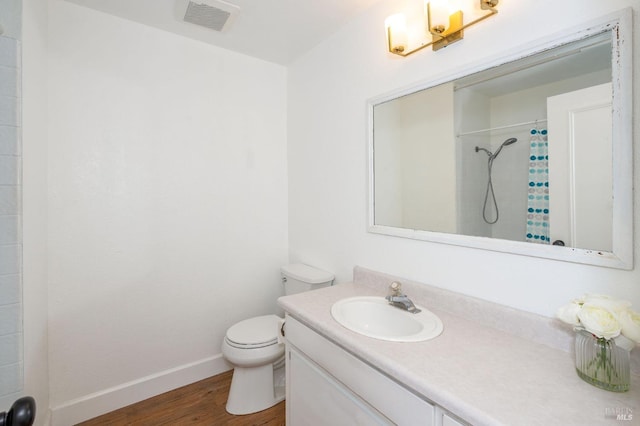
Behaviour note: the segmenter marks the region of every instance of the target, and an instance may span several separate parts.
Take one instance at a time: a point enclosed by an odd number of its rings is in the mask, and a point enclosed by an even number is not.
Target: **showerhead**
[[[512,144],[516,142],[517,142],[517,138],[510,138],[506,140],[505,140],[498,149],[493,155],[491,155],[492,158],[496,158],[502,149],[504,147]]]

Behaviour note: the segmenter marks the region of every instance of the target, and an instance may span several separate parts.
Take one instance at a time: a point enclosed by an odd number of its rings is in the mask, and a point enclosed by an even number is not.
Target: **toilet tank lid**
[[[281,267],[281,272],[286,276],[306,283],[315,284],[323,283],[332,281],[334,278],[334,274],[300,263],[286,265]]]

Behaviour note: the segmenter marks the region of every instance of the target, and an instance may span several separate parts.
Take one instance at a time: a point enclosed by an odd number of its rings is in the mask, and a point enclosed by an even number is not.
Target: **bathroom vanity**
[[[286,328],[288,344],[287,349],[287,424],[295,425],[299,424],[390,425],[395,424],[452,425],[463,425],[443,410],[424,398],[414,393],[311,329],[289,315]]]
[[[432,425],[538,424],[585,425],[611,424],[617,413],[640,414],[640,376],[637,349],[632,352],[632,370],[631,389],[628,393],[616,393],[600,390],[584,382],[576,375],[572,351],[573,332],[557,321],[417,283],[403,282],[405,291],[415,302],[428,308],[442,319],[444,330],[440,336],[428,341],[407,343],[378,340],[348,330],[334,320],[330,312],[332,305],[342,299],[359,296],[384,296],[388,285],[398,278],[355,267],[354,282],[278,299],[286,313],[287,425],[371,424]]]

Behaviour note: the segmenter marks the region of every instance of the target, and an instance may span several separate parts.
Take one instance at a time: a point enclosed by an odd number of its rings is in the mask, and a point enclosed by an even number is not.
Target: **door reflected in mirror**
[[[611,57],[620,57],[618,34],[605,26],[603,30],[523,58],[409,93],[381,98],[370,102],[370,231],[407,237],[521,253],[551,253],[550,257],[562,248],[527,250],[526,245],[557,246],[589,252],[610,253],[620,249],[619,232],[625,225],[619,210],[630,209],[630,170],[621,175],[614,157],[631,148],[629,115],[619,109],[630,103],[630,90],[620,78],[622,64]],[[523,247],[501,249],[459,236],[479,237],[523,243]]]

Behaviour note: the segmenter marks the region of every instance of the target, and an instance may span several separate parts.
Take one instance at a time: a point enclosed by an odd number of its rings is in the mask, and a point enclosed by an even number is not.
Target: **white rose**
[[[577,315],[581,308],[580,304],[575,301],[571,303],[558,309],[556,313],[557,317],[564,322],[575,326],[579,325],[580,322]]]
[[[582,297],[582,302],[588,304],[592,306],[599,307],[606,310],[615,315],[617,312],[625,310],[629,308],[631,304],[627,301],[612,298],[608,296],[604,295],[588,294]]]
[[[636,344],[640,344],[640,313],[635,312],[629,309],[623,311],[618,314],[618,319],[621,325],[621,331],[623,335],[629,339],[633,340]]]
[[[619,335],[621,331],[621,325],[614,315],[607,309],[605,309],[600,306],[590,304],[590,302],[586,302],[584,304],[577,314],[581,324],[586,330],[600,338],[610,339]]]

